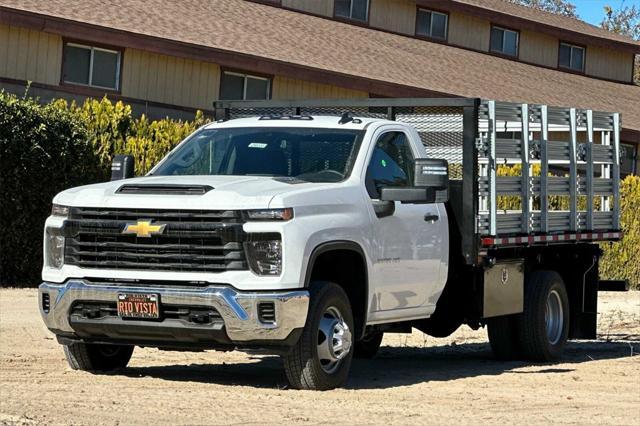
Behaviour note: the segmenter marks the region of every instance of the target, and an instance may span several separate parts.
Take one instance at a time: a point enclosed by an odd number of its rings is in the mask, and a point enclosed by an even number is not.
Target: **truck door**
[[[427,315],[431,314],[446,280],[446,265],[441,265],[448,260],[448,246],[446,240],[448,233],[446,212],[443,205],[433,204],[403,204],[396,201],[393,213],[376,214],[373,206],[374,202],[380,204],[380,188],[387,186],[411,186],[413,167],[412,162],[416,155],[424,156],[424,154],[415,152],[408,140],[408,135],[400,130],[380,130],[374,136],[375,144],[371,150],[365,177],[366,192],[371,201],[372,237],[377,254],[370,279],[371,307],[372,319],[390,319],[397,316],[404,317]],[[382,311],[391,311],[386,314]]]

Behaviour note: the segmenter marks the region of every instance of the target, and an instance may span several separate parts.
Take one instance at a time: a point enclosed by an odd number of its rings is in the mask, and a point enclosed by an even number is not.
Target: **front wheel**
[[[120,369],[126,367],[132,355],[134,348],[133,346],[121,345],[92,344],[84,343],[74,343],[69,345],[63,345],[66,359],[70,367],[75,370],[89,371],[94,372],[99,371],[106,372]]]
[[[327,390],[342,386],[346,383],[353,355],[352,351],[354,326],[353,317],[348,297],[342,288],[335,283],[327,282],[312,282],[311,287],[311,301],[306,323],[301,337],[290,353],[284,357],[285,371],[291,387],[299,389],[314,390]]]

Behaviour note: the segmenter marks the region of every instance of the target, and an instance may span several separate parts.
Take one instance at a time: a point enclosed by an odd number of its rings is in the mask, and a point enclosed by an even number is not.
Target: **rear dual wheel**
[[[381,345],[384,336],[384,332],[375,332],[370,334],[365,335],[362,339],[356,342],[354,348],[354,358],[361,359],[370,359],[374,358],[378,351]]]
[[[503,360],[523,359],[544,362],[555,360],[561,357],[568,338],[569,326],[569,300],[563,280],[557,272],[541,270],[529,273],[525,279],[524,298],[524,309],[522,314],[492,318],[487,321],[489,339],[493,351],[497,358]]]

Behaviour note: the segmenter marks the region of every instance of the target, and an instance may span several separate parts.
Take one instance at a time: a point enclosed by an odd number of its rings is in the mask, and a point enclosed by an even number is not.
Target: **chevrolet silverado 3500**
[[[120,156],[114,161],[112,181],[70,189],[57,195],[45,225],[43,281],[38,292],[43,321],[57,337],[73,370],[106,371],[126,367],[135,346],[175,349],[264,350],[283,355],[287,378],[293,388],[330,389],[345,384],[353,357],[373,357],[385,333],[419,330],[435,337],[447,336],[464,324],[474,328],[487,326],[491,346],[498,359],[556,360],[569,338],[595,338],[597,305],[599,248],[593,241],[619,239],[619,117],[616,113],[458,98],[454,99],[373,99],[356,101],[216,102],[217,121],[202,127],[177,146],[145,177],[131,178],[130,158]]]

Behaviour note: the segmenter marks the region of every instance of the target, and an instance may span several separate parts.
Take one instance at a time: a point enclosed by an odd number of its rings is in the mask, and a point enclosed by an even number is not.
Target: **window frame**
[[[348,22],[357,23],[361,24],[368,25],[370,21],[371,4],[371,0],[365,0],[367,5],[366,12],[366,16],[365,20],[362,20],[352,17],[353,11],[353,5],[355,0],[350,0],[350,12],[348,17],[337,14],[337,6],[335,0],[333,3],[333,15],[334,19],[348,21]]]
[[[60,81],[60,86],[74,86],[102,90],[114,93],[121,93],[122,87],[123,63],[125,49],[121,47],[101,44],[99,43],[88,43],[84,41],[68,39],[63,39],[62,48],[62,55]],[[66,51],[67,46],[90,50],[91,54],[89,64],[89,83],[87,84],[65,80],[65,62],[67,58]],[[117,54],[116,75],[116,88],[108,87],[92,84],[93,74],[94,50]]]
[[[490,33],[489,48],[489,52],[492,54],[502,56],[508,58],[519,59],[520,49],[520,41],[521,37],[520,31],[516,29],[510,28],[500,25],[491,24]],[[516,34],[516,51],[515,55],[504,52],[505,39],[507,30],[508,31]],[[492,50],[492,45],[493,35],[494,29],[503,30],[502,37],[503,47],[503,51]]]
[[[626,158],[628,158],[631,160],[631,169],[629,172],[620,170],[621,172],[621,176],[624,177],[628,175],[636,175],[638,172],[636,165],[637,165],[639,149],[639,145],[631,143],[624,142],[620,142],[620,146],[621,150],[626,150],[630,148],[631,152],[631,156]]]
[[[273,86],[273,76],[264,74],[250,72],[242,70],[226,68],[221,69],[219,82],[218,93],[218,98],[221,100],[226,100],[221,98],[223,82],[224,75],[226,74],[243,77],[244,78],[243,93],[243,99],[232,99],[235,100],[246,100],[247,84],[246,85],[247,78],[252,78],[260,80],[264,80],[268,82],[267,91],[267,96],[265,100],[269,100],[272,98]]]
[[[449,22],[450,16],[448,11],[436,10],[418,6],[416,11],[416,15],[414,37],[432,41],[443,42],[448,42],[449,29],[450,27]],[[446,19],[445,22],[445,31],[444,38],[436,37],[432,35],[420,34],[418,24],[420,11],[428,12],[431,13],[431,28],[433,28],[433,14],[444,15]]]
[[[180,154],[182,149],[194,139],[207,132],[216,131],[214,132],[232,130],[234,129],[215,128],[203,128],[199,129],[187,137],[171,150],[171,155],[167,155],[151,169],[150,174],[161,176],[172,176],[174,173],[167,173],[163,170],[175,155]],[[342,180],[333,182],[311,182],[314,183],[339,183],[344,182],[351,178],[353,173],[356,168],[357,159],[363,146],[362,142],[365,136],[365,130],[351,129],[346,129],[347,132],[354,135],[353,145],[349,154],[346,159],[344,177]],[[292,131],[297,129],[294,127],[248,127],[247,129],[263,132],[280,132],[284,130]],[[307,131],[313,131],[331,133],[339,133],[345,131],[345,129],[314,127],[313,126]],[[223,157],[223,161],[227,167],[231,156],[231,152],[227,152]],[[189,176],[230,176],[230,174],[211,174],[209,175],[195,174]],[[209,148],[209,154],[212,149]]]
[[[560,40],[558,44],[558,56],[557,69],[578,74],[585,74],[586,69],[587,53],[587,46],[565,41]],[[569,46],[571,48],[570,63],[571,64],[573,57],[573,49],[576,48],[582,49],[583,53],[582,69],[577,69],[569,67],[562,66],[560,63],[560,50],[562,45]]]
[[[396,128],[385,128],[374,134],[375,140],[367,156],[366,166],[362,175],[363,186],[366,193],[370,200],[379,200],[379,198],[374,198],[369,192],[367,186],[367,177],[378,142],[388,133],[398,133],[404,135],[405,142],[411,155],[411,160],[415,162],[417,155],[411,142],[410,135],[405,132],[404,130]],[[413,170],[409,170],[407,177],[410,186],[413,178]]]

